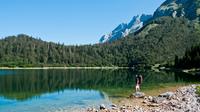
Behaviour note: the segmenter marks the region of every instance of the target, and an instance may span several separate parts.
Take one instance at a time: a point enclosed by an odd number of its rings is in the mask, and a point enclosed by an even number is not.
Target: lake
[[[182,73],[168,72],[155,72],[147,70],[137,70],[139,71],[131,70],[110,70],[88,70],[74,69],[72,70],[51,69],[47,70],[0,70],[0,112],[53,112],[60,109],[68,110],[79,109],[84,109],[88,107],[97,107],[101,104],[111,104],[110,98],[115,98],[126,97],[134,91],[135,77],[136,74],[142,74],[144,78],[144,82],[142,86],[142,91],[149,91],[149,90],[162,88],[164,86],[171,86],[179,84],[184,84],[197,83],[200,81],[200,77],[197,75],[191,75]]]

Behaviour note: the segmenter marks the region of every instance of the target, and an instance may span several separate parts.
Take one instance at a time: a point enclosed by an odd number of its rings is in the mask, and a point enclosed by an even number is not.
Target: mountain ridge
[[[145,25],[148,20],[152,18],[152,15],[141,14],[143,15],[138,15],[133,17],[129,23],[122,23],[115,28],[111,33],[104,35],[100,38],[99,43],[110,42],[117,40],[126,36],[131,33],[133,33],[137,31]]]

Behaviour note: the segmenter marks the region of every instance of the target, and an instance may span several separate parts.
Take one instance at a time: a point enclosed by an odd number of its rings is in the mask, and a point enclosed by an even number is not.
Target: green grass
[[[197,86],[196,88],[196,92],[200,97],[200,86]]]

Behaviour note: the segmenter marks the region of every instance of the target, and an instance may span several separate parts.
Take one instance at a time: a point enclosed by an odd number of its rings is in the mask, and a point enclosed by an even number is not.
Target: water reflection
[[[135,81],[135,75],[139,73],[143,75],[144,79],[143,87],[146,87],[156,85],[160,83],[168,83],[191,82],[195,82],[200,81],[200,77],[198,76],[179,73],[169,72],[163,72],[155,73],[157,72],[148,71],[142,70],[144,71],[121,70],[14,70],[8,73],[13,73],[13,75],[9,75],[5,74],[0,75],[0,95],[8,99],[15,99],[21,101],[33,98],[41,95],[47,93],[52,93],[58,91],[63,91],[67,89],[76,90],[96,90],[103,91],[112,96],[113,93],[117,93],[112,91],[113,90],[121,88],[122,89],[129,89],[134,87]],[[6,73],[7,70],[0,71],[0,72],[1,73]],[[101,97],[105,96],[100,91]]]

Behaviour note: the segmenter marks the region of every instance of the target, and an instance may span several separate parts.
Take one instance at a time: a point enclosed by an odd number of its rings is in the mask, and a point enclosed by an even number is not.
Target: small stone
[[[147,100],[149,98],[146,96],[145,95],[144,100]]]
[[[118,108],[116,107],[112,107],[112,110],[118,110]]]
[[[127,108],[124,106],[120,108],[122,109],[122,110]]]
[[[100,110],[102,110],[106,109],[105,105],[103,104],[100,105]]]
[[[145,103],[145,104],[149,102],[146,100],[144,100],[143,103]]]
[[[200,98],[199,99],[198,97],[197,102],[200,103]]]
[[[87,112],[97,112],[99,111],[94,108],[89,108],[88,107]]]
[[[183,99],[182,97],[182,101],[187,101],[188,99],[184,97]]]
[[[130,112],[126,109],[125,109],[123,110],[121,111],[123,112]]]
[[[148,99],[151,103],[153,101],[153,97],[151,96],[149,96]]]
[[[112,103],[111,107],[117,107],[117,105],[113,104]]]
[[[159,104],[151,103],[152,104],[148,104],[148,106],[153,107],[159,107]]]

